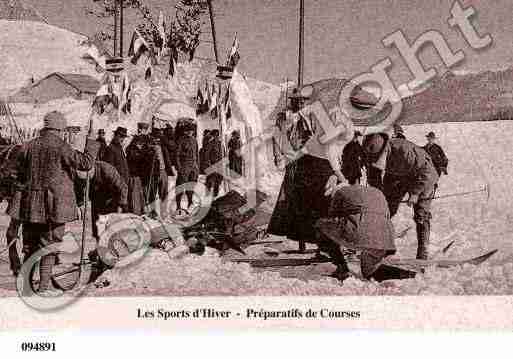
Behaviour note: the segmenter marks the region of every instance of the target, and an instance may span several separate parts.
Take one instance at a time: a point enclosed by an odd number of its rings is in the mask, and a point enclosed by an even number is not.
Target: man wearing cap
[[[107,146],[106,140],[105,137],[105,130],[103,129],[99,129],[98,132],[98,136],[96,140],[100,143],[100,149],[98,155],[98,159],[102,159],[105,153]]]
[[[342,157],[342,172],[345,177],[348,181],[350,185],[359,184],[362,176],[362,169],[365,163],[363,150],[360,142],[363,137],[361,131],[355,131],[354,135],[353,140],[346,145],[343,150]]]
[[[374,278],[378,280],[383,279],[383,268],[381,268],[381,262],[386,256],[394,254],[396,250],[394,239],[394,230],[386,200],[381,191],[373,187],[366,187],[359,185],[352,185],[348,186],[339,186],[332,198],[327,216],[319,220],[316,225],[320,251],[328,254],[337,268],[333,276],[342,281],[351,275],[341,247],[355,251],[360,251],[360,265],[363,278],[368,279]]]
[[[443,174],[448,175],[447,168],[448,164],[448,160],[443,150],[440,145],[435,142],[437,138],[434,132],[429,132],[426,136],[428,143],[423,147],[426,152],[430,155],[434,165],[439,177]]]
[[[114,135],[110,143],[107,147],[104,154],[102,160],[110,164],[115,168],[126,183],[128,183],[129,176],[128,165],[127,161],[123,147],[124,142],[128,136],[127,128],[121,127],[116,127],[118,128],[114,131]]]
[[[372,166],[384,171],[383,184],[383,192],[387,200],[391,216],[395,215],[406,192],[410,195],[407,201],[408,206],[413,207],[417,233],[418,244],[417,259],[427,259],[430,230],[430,224],[431,214],[430,207],[436,184],[438,180],[438,174],[428,153],[420,147],[405,139],[395,138],[390,139],[386,133],[375,133],[365,137],[363,147],[367,157],[370,161]]]
[[[73,170],[81,170],[86,171],[92,168],[100,146],[91,136],[93,128],[92,123],[83,153],[72,149],[63,139],[67,123],[63,114],[55,110],[45,115],[44,120],[44,128],[40,131],[40,136],[28,142],[19,155],[18,160],[19,182],[23,185],[22,189],[16,192],[15,196],[19,196],[19,211],[14,209],[9,212],[10,217],[23,221],[23,249],[26,260],[39,250],[48,245],[62,241],[66,223],[79,219],[73,183]],[[39,292],[52,291],[50,280],[56,256],[53,252],[42,257],[40,263],[40,279]]]

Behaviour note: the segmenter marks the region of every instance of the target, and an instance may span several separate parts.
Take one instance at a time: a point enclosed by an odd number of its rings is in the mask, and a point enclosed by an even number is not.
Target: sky
[[[464,50],[465,61],[452,70],[476,72],[510,67],[513,60],[513,0],[459,0],[463,8],[472,5],[477,12],[471,19],[480,35],[490,34],[494,40],[491,46],[478,52],[469,47],[460,32],[447,24],[453,0],[305,0],[305,58],[304,83],[327,78],[351,78],[361,73],[369,71],[370,67],[387,57],[392,60],[390,76],[396,87],[414,78],[395,47],[386,48],[380,40],[396,30],[401,30],[410,42],[429,29],[441,32],[453,51]],[[240,68],[246,74],[257,79],[277,84],[284,82],[286,78],[295,81],[297,77],[299,0],[213,0],[220,59],[224,62],[236,32],[239,39],[241,59]],[[93,0],[24,0],[34,7],[53,24],[91,36],[100,26],[96,18],[85,15],[84,7],[93,4]],[[420,50],[419,56],[426,67],[434,66],[440,74],[447,70],[431,46]],[[145,0],[157,19],[159,10],[163,10],[167,16],[174,16],[174,0]],[[213,58],[212,43],[203,41],[198,50],[198,56]],[[125,41],[134,23],[132,14],[127,14]],[[204,34],[204,40],[210,40],[210,34]],[[204,18],[207,23],[205,30],[209,31],[208,18]]]

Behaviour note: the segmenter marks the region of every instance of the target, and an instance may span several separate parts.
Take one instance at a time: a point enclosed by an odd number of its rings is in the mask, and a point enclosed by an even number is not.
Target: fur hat
[[[62,131],[66,129],[67,125],[67,121],[63,114],[61,112],[57,111],[53,111],[48,113],[44,116],[44,128],[47,129],[52,129]]]

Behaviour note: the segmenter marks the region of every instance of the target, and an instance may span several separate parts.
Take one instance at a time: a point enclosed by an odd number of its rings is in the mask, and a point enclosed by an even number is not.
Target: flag
[[[139,31],[136,30],[134,33],[131,45],[130,44],[129,55],[132,56],[131,62],[135,65],[136,65],[138,60],[142,54],[146,51],[149,51],[149,47],[144,38],[140,35]]]
[[[230,91],[230,87],[228,85],[223,102],[225,114],[227,120],[231,118],[231,114],[230,95],[231,95]]]
[[[130,84],[128,76],[125,72],[122,78],[120,96],[120,102],[119,107],[125,114],[129,112],[130,112],[129,100],[129,96],[131,84]]]
[[[208,109],[210,112],[212,117],[215,118],[217,117],[217,102],[218,96],[217,92],[213,92],[211,95],[211,100]]]
[[[162,48],[163,48],[167,47],[166,40],[165,24],[163,12],[161,11],[159,12],[158,27],[158,31],[162,41]]]
[[[7,104],[2,101],[0,101],[0,116],[8,116],[8,113]]]
[[[228,66],[232,68],[236,67],[240,59],[239,50],[239,45],[236,33],[235,36],[230,53],[228,58],[227,65]]]

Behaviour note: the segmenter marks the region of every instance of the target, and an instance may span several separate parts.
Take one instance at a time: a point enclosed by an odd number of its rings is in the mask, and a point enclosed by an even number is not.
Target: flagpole
[[[119,49],[120,47],[119,56],[122,57],[123,57],[123,33],[124,27],[123,20],[124,15],[123,14],[123,0],[119,0],[120,4],[120,40]]]
[[[212,4],[212,0],[207,0],[208,5],[209,9],[209,14],[211,26],[212,35],[213,41],[214,53],[216,62],[219,64],[218,50],[217,45],[214,16]]]
[[[298,70],[298,76],[297,85],[298,89],[302,87],[303,83],[304,61],[304,0],[300,0],[299,24],[299,39]]]
[[[118,28],[118,12],[117,10],[118,0],[115,0],[114,5],[114,41],[113,45],[114,47],[113,56],[115,57],[117,53],[117,40],[118,34],[117,36]]]

